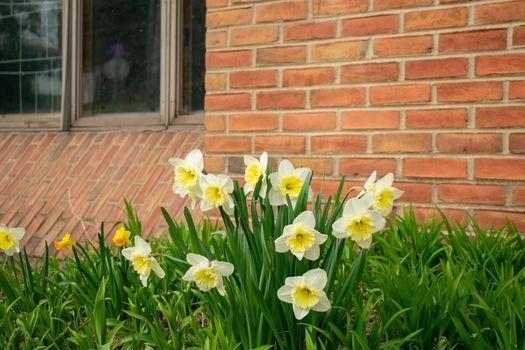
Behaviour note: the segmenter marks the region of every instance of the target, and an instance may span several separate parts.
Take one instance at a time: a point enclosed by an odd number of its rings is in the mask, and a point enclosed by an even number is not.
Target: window
[[[0,127],[60,127],[65,128],[127,126],[137,125],[150,126],[166,126],[176,121],[199,122],[204,100],[205,2],[186,0],[87,0],[70,2],[66,0],[0,0]]]

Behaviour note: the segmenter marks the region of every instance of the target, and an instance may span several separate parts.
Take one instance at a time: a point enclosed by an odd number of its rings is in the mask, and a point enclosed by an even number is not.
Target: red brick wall
[[[325,186],[332,188],[336,179],[343,175],[361,183],[374,169],[382,174],[393,171],[400,188],[405,190],[404,203],[412,202],[421,217],[435,213],[435,203],[454,219],[465,219],[467,214],[475,215],[482,225],[501,224],[507,215],[525,232],[525,1],[403,0],[298,0],[276,1],[239,0],[208,0],[207,28],[206,121],[205,149],[209,171],[243,172],[242,155],[267,151],[278,160],[289,157],[295,164],[313,168],[318,175],[325,174]]]

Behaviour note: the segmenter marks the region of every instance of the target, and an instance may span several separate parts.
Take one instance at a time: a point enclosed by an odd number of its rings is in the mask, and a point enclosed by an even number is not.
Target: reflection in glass
[[[0,114],[27,114],[60,112],[61,94],[61,0],[51,1],[47,0],[5,1],[0,0]]]
[[[84,0],[83,5],[82,96],[83,100],[82,115],[92,115],[114,113],[133,113],[158,112],[160,105],[160,0]]]

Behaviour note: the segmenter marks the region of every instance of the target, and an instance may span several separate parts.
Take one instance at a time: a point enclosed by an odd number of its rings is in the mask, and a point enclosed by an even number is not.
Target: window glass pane
[[[182,87],[182,94],[181,113],[189,113],[203,110],[205,90],[204,85],[205,63],[205,1],[200,1],[184,0],[183,13],[183,22],[182,75],[183,80]]]
[[[82,94],[83,102],[82,115],[92,115],[114,113],[133,113],[158,112],[160,108],[160,0],[85,0],[83,4],[83,9]]]
[[[52,1],[35,0],[22,2],[14,0],[8,1],[0,0],[0,114],[27,114],[60,112],[61,102],[61,18],[62,12],[60,0]]]

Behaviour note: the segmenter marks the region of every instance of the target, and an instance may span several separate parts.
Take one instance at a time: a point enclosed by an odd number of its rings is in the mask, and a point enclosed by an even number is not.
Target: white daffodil
[[[269,178],[272,185],[269,195],[270,204],[276,206],[285,205],[287,202],[286,196],[288,195],[294,206],[305,181],[311,170],[307,168],[294,168],[290,161],[286,160],[282,160],[278,167],[278,171],[269,175]],[[309,188],[308,199],[310,200],[312,196],[311,190]]]
[[[208,174],[202,176],[200,179],[200,186],[202,195],[201,206],[201,211],[206,211],[215,208],[223,207],[226,213],[230,214],[233,213],[234,203],[230,193],[233,193],[233,183],[230,177],[222,174],[216,175]]]
[[[193,149],[184,159],[174,158],[169,159],[169,163],[174,166],[175,175],[174,178],[173,192],[184,198],[187,194],[192,200],[192,208],[194,207],[197,199],[200,195],[200,191],[199,180],[202,175],[203,167],[203,156],[201,151],[197,149]]]
[[[151,271],[153,270],[157,276],[157,277],[162,278],[166,275],[154,257],[150,257],[151,251],[151,247],[146,241],[139,236],[135,236],[134,241],[134,246],[122,250],[122,254],[127,260],[131,261],[134,270],[139,274],[141,283],[145,286],[147,286],[147,281]]]
[[[392,212],[394,200],[395,200],[401,197],[404,192],[392,186],[394,179],[393,173],[389,173],[376,182],[376,172],[374,171],[364,184],[364,190],[360,193],[363,194],[366,192],[372,192],[374,195],[372,203],[372,208],[381,212],[382,216],[386,216]]]
[[[350,238],[356,242],[361,248],[368,248],[372,240],[372,234],[383,229],[385,225],[385,220],[379,211],[368,209],[372,206],[373,193],[365,193],[361,198],[352,198],[344,205],[342,217],[335,222],[332,227],[334,236],[341,239]]]
[[[292,224],[285,226],[283,234],[275,240],[276,251],[280,253],[287,252],[288,250],[300,260],[304,257],[305,258],[312,261],[318,259],[320,254],[320,245],[326,241],[327,235],[322,234],[315,230],[315,217],[311,211],[305,211],[295,218]]]
[[[323,290],[327,282],[327,275],[325,271],[321,269],[313,269],[300,276],[290,277],[286,278],[285,285],[280,288],[277,293],[280,300],[293,305],[293,311],[296,319],[301,320],[308,314],[310,310],[321,312],[325,312],[329,310],[331,306],[326,294]]]
[[[213,288],[217,288],[220,295],[225,296],[225,291],[223,281],[223,277],[228,277],[233,273],[234,267],[231,263],[214,260],[210,262],[206,257],[197,254],[189,253],[186,257],[187,262],[192,265],[181,279],[188,281],[194,281],[199,289],[206,292]]]
[[[3,251],[6,255],[11,256],[15,254],[20,252],[19,244],[21,240],[25,234],[25,229],[21,228],[9,228],[6,226],[0,224],[0,250]]]
[[[244,163],[246,166],[244,177],[245,181],[244,189],[245,195],[253,191],[254,191],[259,179],[262,179],[262,182],[260,192],[260,196],[264,198],[266,194],[266,170],[268,163],[268,154],[265,152],[263,152],[259,160],[251,156],[245,155],[244,158]]]

